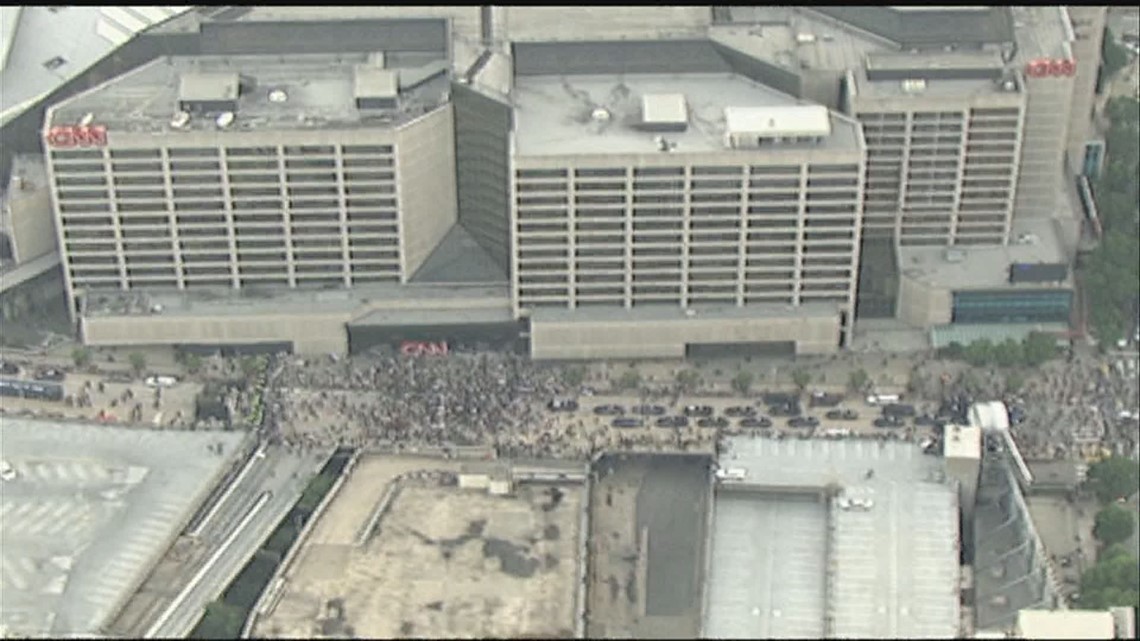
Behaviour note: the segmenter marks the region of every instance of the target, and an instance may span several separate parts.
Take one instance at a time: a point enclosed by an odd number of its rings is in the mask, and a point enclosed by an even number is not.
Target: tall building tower
[[[406,283],[456,219],[453,122],[446,62],[433,60],[384,61],[382,54],[163,58],[53,107],[48,113],[44,133],[68,297],[99,290],[176,289],[338,288],[373,282]]]
[[[534,355],[554,358],[680,356],[719,346],[789,345],[798,352],[831,351],[852,318],[859,246],[863,143],[857,122],[820,106],[804,104],[738,74],[702,73],[559,74],[556,63],[548,72],[519,75],[515,81],[515,117],[512,144],[512,284],[517,312],[530,318]]]

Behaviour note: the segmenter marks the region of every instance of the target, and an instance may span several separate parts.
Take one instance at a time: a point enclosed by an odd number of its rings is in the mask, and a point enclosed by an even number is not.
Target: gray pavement
[[[192,631],[204,612],[206,605],[219,597],[291,509],[309,481],[320,469],[331,452],[318,450],[308,454],[294,454],[280,446],[268,446],[264,458],[256,458],[251,469],[228,496],[192,543],[195,553],[192,560],[184,565],[174,581],[149,581],[137,598],[153,602],[146,614],[133,621],[121,621],[116,633],[159,637],[182,637]],[[272,496],[247,523],[245,518],[257,504],[259,498],[268,491]]]
[[[0,454],[16,473],[15,478],[3,482],[0,558],[3,568],[0,623],[9,633],[35,635],[92,634],[99,630],[126,600],[171,543],[228,462],[228,457],[210,452],[208,446],[221,442],[232,453],[243,435],[234,433],[168,432],[5,418],[0,426]]]

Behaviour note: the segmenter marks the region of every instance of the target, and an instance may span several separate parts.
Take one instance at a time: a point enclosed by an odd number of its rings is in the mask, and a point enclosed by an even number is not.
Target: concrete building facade
[[[213,288],[340,287],[366,283],[406,283],[456,219],[455,174],[438,168],[454,166],[454,136],[446,67],[435,62],[391,70],[375,57],[303,56],[269,60],[258,57],[161,59],[51,109],[45,128],[60,244],[69,291]],[[100,127],[106,141],[86,148],[63,148],[75,127]]]

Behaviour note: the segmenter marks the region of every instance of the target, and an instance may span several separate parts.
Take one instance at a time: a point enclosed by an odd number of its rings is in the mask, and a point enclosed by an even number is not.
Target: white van
[[[901,399],[899,395],[895,394],[872,394],[867,396],[866,403],[873,406],[880,405],[885,405],[894,403],[898,403]]]
[[[747,475],[746,470],[742,468],[718,468],[716,473],[717,478],[721,480],[741,481],[745,479]]]

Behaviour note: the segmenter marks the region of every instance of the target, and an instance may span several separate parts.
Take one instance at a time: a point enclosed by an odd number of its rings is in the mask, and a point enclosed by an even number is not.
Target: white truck
[[[866,404],[873,406],[878,406],[897,403],[902,399],[899,394],[871,394],[866,397]]]

